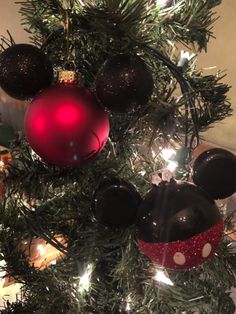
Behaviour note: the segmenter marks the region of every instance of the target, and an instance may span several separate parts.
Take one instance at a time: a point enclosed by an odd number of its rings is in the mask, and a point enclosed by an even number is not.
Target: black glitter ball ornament
[[[162,181],[159,186],[154,186],[144,199],[139,208],[136,224],[138,231],[138,244],[141,251],[152,260],[162,266],[172,269],[189,269],[200,265],[213,255],[219,244],[222,235],[223,223],[219,210],[213,200],[204,192],[200,188],[188,183],[178,183],[172,179],[170,183]]]
[[[45,54],[38,48],[34,46],[27,44],[18,44],[6,49],[0,56],[0,85],[3,90],[9,95],[14,98],[23,100],[34,97],[40,90],[47,87],[52,83],[53,77],[53,69],[51,64],[49,60]]]
[[[113,178],[109,179],[104,179],[99,185],[95,192],[93,200],[92,209],[97,220],[102,223],[110,226],[119,227],[126,227],[134,223],[136,216],[138,208],[141,202],[141,197],[135,188],[132,184],[122,179],[118,178]]]
[[[153,79],[150,71],[143,60],[137,56],[133,56],[122,54],[109,58],[104,64],[99,71],[96,80],[96,89],[97,95],[105,107],[115,112],[125,112],[127,109],[143,105],[147,103],[151,95],[153,88]]]
[[[236,190],[236,156],[230,152],[224,149],[218,148],[214,148],[203,152],[203,153],[198,156],[193,165],[193,182],[209,193],[214,199],[222,199],[228,197],[233,194]]]

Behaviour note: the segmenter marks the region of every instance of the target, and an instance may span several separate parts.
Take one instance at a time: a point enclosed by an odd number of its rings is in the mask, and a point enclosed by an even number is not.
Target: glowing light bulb
[[[176,151],[172,148],[164,148],[163,150],[162,148],[160,155],[165,161],[169,161],[175,154],[176,156]]]
[[[165,6],[167,4],[168,0],[156,0],[156,4],[160,6]]]
[[[5,167],[5,163],[1,160],[0,161],[0,171],[3,171]]]
[[[163,9],[167,9],[172,7],[176,5],[176,1],[174,0],[155,0],[156,6],[159,7]]]
[[[84,273],[80,278],[79,283],[78,291],[81,293],[85,292],[83,291],[88,291],[90,287],[91,273],[92,275],[93,266],[92,264],[88,264],[88,265],[85,272]]]
[[[141,170],[140,172],[139,170],[139,173],[141,176],[145,176],[146,175],[146,171],[145,170]]]
[[[165,272],[159,269],[156,272],[155,277],[154,275],[154,280],[159,281],[157,282],[163,283],[168,285],[173,286],[174,284],[165,273]]]
[[[37,250],[41,256],[44,256],[46,252],[46,249],[44,245],[40,244],[37,246]]]
[[[130,303],[127,302],[126,309],[126,311],[131,311],[131,308]]]
[[[183,51],[183,49],[180,54],[178,64],[177,63],[178,67],[184,68],[187,64],[188,66],[189,61],[196,55],[193,53],[190,55],[191,54],[187,51]]]
[[[187,51],[183,51],[182,49],[180,56],[180,58],[184,58],[188,60],[191,60],[195,55],[193,52],[190,56],[190,53]]]
[[[167,167],[167,169],[171,171],[172,172],[174,172],[178,166],[178,163],[175,161],[169,161]]]
[[[126,300],[127,304],[126,302],[126,306],[125,311],[129,313],[132,309],[131,306],[132,302],[131,304],[131,296],[129,295]]]

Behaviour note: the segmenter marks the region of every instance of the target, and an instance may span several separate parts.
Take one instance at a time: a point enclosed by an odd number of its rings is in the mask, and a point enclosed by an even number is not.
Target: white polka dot
[[[184,265],[186,263],[186,259],[184,255],[185,254],[183,254],[180,252],[176,252],[174,255],[173,259],[176,264],[179,265]]]
[[[210,243],[206,243],[203,248],[202,251],[202,257],[205,258],[209,256],[212,250],[212,247]]]

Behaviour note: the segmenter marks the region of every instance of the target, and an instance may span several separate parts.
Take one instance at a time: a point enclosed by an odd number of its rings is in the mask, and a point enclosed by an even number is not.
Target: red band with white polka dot
[[[196,267],[207,261],[214,253],[217,249],[221,239],[223,231],[223,219],[219,223],[205,231],[187,240],[177,241],[165,243],[148,243],[138,239],[138,244],[141,251],[148,257],[159,265],[163,266],[170,269],[188,269]]]

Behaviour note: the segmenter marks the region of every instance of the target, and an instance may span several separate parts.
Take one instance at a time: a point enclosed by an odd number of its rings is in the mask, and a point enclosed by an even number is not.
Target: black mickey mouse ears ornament
[[[205,151],[197,157],[193,165],[193,182],[198,186],[209,193],[214,199],[221,199],[226,198],[232,195],[236,190],[236,156],[230,152],[224,149],[218,148],[213,148]]]
[[[132,225],[135,221],[137,213],[138,207],[141,202],[141,197],[134,186],[129,182],[120,178],[114,177],[115,178],[105,179],[101,181],[94,194],[92,205],[92,209],[95,216],[98,221],[103,224],[113,227],[126,227]]]
[[[183,270],[196,267],[207,261],[215,252],[220,242],[223,229],[223,222],[218,208],[210,196],[198,187],[192,184],[185,182],[178,182],[168,176],[166,181],[166,174],[159,181],[155,178],[157,185],[153,185],[153,188],[147,194],[139,208],[136,222],[137,230],[138,245],[141,251],[154,262],[169,269]]]

